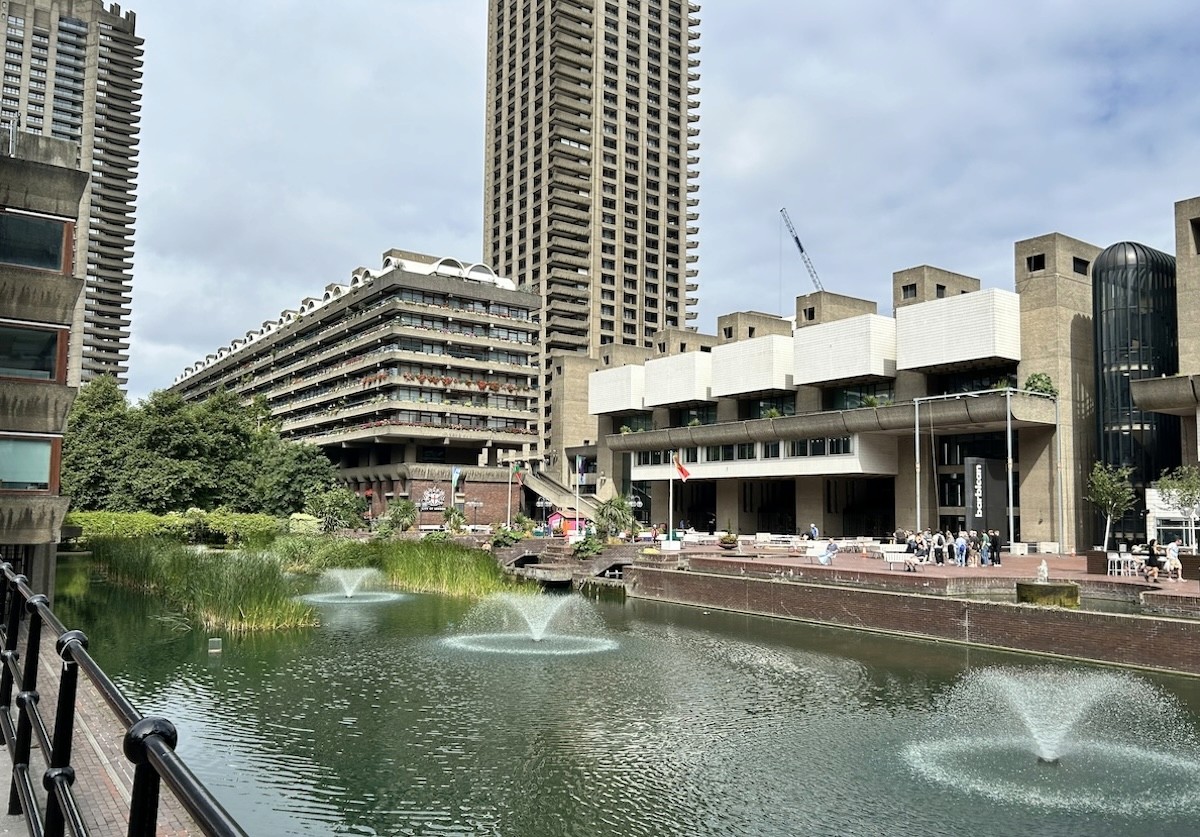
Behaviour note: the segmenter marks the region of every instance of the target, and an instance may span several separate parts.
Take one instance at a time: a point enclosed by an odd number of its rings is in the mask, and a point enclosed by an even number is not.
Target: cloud
[[[793,296],[812,288],[778,214],[786,205],[827,289],[890,304],[892,271],[926,263],[979,277],[985,286],[1012,287],[1012,242],[1055,230],[1103,246],[1126,238],[1173,251],[1172,203],[1199,192],[1193,140],[1200,132],[1200,102],[1189,90],[1200,69],[1191,41],[1193,9],[1184,2],[1157,2],[1131,11],[1116,0],[1065,0],[992,4],[855,0],[836,4],[743,0],[704,4],[701,14],[699,328],[712,332],[717,314],[749,307],[791,313]],[[471,0],[346,1],[331,7],[291,0],[206,2],[203,12],[165,0],[136,3],[146,57],[130,392],[136,397],[168,384],[184,366],[377,257],[390,246],[470,259],[481,256],[486,4]]]

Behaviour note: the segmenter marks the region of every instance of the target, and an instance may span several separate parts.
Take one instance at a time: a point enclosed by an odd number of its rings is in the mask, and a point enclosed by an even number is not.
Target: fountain
[[[375,589],[383,578],[379,570],[372,568],[336,568],[327,570],[322,574],[321,581],[326,588],[330,588],[332,592],[315,592],[302,597],[304,601],[315,604],[334,604],[352,601],[356,603],[375,603],[396,601],[403,598],[402,594]]]
[[[1053,809],[1138,815],[1144,813],[1191,812],[1200,804],[1200,765],[1194,732],[1185,722],[1186,714],[1175,700],[1161,690],[1131,673],[1051,669],[988,668],[968,673],[937,707],[925,738],[907,748],[904,756],[913,769],[930,782],[996,800]],[[1055,771],[1037,770],[1037,766],[1055,766]]]
[[[531,595],[505,593],[493,595],[479,603],[463,620],[463,632],[447,639],[446,643],[459,649],[484,652],[514,654],[565,655],[592,653],[614,649],[617,645],[614,641],[593,635],[603,630],[603,625],[589,602],[577,595]]]

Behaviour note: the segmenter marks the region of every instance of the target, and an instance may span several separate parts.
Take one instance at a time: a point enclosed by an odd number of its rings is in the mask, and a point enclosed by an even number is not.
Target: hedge
[[[184,513],[173,513],[158,515],[148,512],[72,512],[67,515],[64,525],[81,527],[83,541],[100,537],[122,538],[126,539],[152,537],[182,543],[267,544],[286,529],[286,522],[265,514],[234,513],[222,508],[211,512],[191,509]]]

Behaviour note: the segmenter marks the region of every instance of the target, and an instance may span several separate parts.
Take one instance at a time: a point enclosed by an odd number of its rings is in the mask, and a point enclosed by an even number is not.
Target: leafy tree
[[[240,498],[228,500],[230,507],[244,511],[258,511],[279,516],[285,516],[303,510],[309,498],[336,485],[336,469],[319,447],[306,443],[283,441],[272,429],[259,431],[250,453],[253,473],[248,489]]]
[[[1170,471],[1164,471],[1156,484],[1160,497],[1164,503],[1186,514],[1190,522],[1190,544],[1196,545],[1196,526],[1198,506],[1200,506],[1200,467],[1192,465],[1185,465]]]
[[[1023,389],[1027,391],[1046,394],[1052,396],[1058,396],[1058,389],[1053,385],[1052,380],[1048,374],[1041,372],[1036,372],[1029,375],[1024,384]]]
[[[598,535],[602,538],[613,537],[624,531],[631,531],[634,524],[634,514],[628,499],[619,495],[597,503],[595,507],[595,522]]]
[[[62,494],[72,497],[72,508],[79,510],[115,510],[125,507],[120,503],[124,461],[130,448],[129,429],[129,405],[114,376],[106,375],[94,379],[80,390],[69,413],[62,451]]]
[[[1111,466],[1096,461],[1089,478],[1087,500],[1099,508],[1106,518],[1103,546],[1107,550],[1113,519],[1120,517],[1135,504],[1135,496],[1129,477],[1133,469],[1128,466]]]
[[[382,520],[383,527],[390,532],[403,532],[409,530],[416,524],[419,514],[417,506],[412,500],[404,498],[397,498],[390,502]]]
[[[444,524],[447,531],[455,534],[463,532],[466,527],[466,516],[462,510],[454,506],[447,506],[443,513]]]
[[[362,515],[367,509],[366,499],[345,488],[338,487],[319,492],[309,499],[305,511],[320,520],[322,531],[328,533],[332,532],[339,528],[350,528],[359,526],[362,521]]]

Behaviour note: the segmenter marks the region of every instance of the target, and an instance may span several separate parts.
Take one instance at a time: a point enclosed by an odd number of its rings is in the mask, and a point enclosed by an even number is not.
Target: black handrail
[[[163,780],[208,837],[235,837],[247,834],[176,754],[177,733],[173,723],[162,717],[144,717],[87,652],[88,640],[83,631],[67,629],[50,608],[47,597],[30,589],[25,576],[15,573],[10,563],[3,562],[4,592],[0,599],[0,622],[4,649],[0,653],[0,733],[13,766],[8,807],[9,815],[22,814],[31,837],[61,837],[68,831],[76,837],[89,834],[73,791],[76,776],[71,761],[79,670],[86,675],[124,729],[123,753],[135,767],[127,830],[128,837],[154,837],[160,791]],[[49,731],[38,705],[38,662],[43,626],[56,633],[56,651],[63,660],[53,731]],[[30,772],[30,756],[35,735],[48,766],[41,780],[46,793],[45,814],[40,811]],[[25,633],[24,661],[18,648],[22,614],[29,616]],[[14,683],[20,685],[15,700],[18,711],[15,726],[12,715]]]

